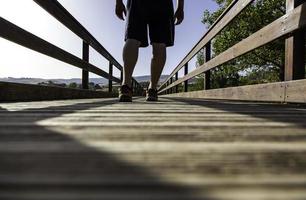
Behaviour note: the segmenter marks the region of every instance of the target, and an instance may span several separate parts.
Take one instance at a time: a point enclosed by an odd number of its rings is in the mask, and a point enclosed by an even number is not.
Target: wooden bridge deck
[[[102,199],[115,200],[169,200],[207,199],[212,200],[306,200],[306,107],[291,105],[262,104],[184,99],[163,98],[157,103],[147,103],[142,99],[135,99],[134,104],[119,104],[113,99],[79,100],[0,104],[0,200],[92,200]]]

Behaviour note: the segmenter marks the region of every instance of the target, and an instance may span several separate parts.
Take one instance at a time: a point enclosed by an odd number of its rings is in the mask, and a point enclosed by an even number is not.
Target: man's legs
[[[131,87],[132,79],[132,75],[136,65],[138,58],[139,48],[141,44],[142,43],[134,39],[127,39],[123,50],[123,57],[124,67],[123,80],[122,85],[127,85],[130,87]]]
[[[150,89],[157,89],[157,85],[161,75],[166,62],[166,44],[160,43],[154,43],[152,44],[153,48],[153,56],[151,62],[151,82],[149,88]]]

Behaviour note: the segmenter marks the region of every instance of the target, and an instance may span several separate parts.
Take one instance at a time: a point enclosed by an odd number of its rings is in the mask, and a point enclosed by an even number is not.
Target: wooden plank
[[[304,79],[305,77],[305,43],[306,45],[305,40],[306,34],[305,29],[303,29],[296,32],[290,37],[286,40],[285,64],[285,67],[284,72],[285,76],[284,80],[287,81],[293,80]],[[304,0],[287,0],[287,12],[291,11],[298,6],[305,2]]]
[[[160,93],[196,76],[207,71],[217,67],[225,63],[245,54],[268,43],[273,41],[281,37],[291,33],[297,30],[305,27],[306,23],[306,2],[304,4],[296,8],[282,17],[245,39],[224,52],[217,56],[213,59],[199,67],[190,73],[186,76],[181,78],[177,81],[160,91],[158,92]]]
[[[287,82],[275,83],[254,85],[248,86],[234,87],[222,89],[217,89],[206,91],[198,91],[194,92],[184,93],[169,95],[167,96],[176,97],[201,98],[210,99],[224,99],[233,100],[256,101],[276,102],[299,103],[306,103],[306,79],[302,80],[292,81]]]
[[[306,103],[306,80],[299,80],[297,81],[292,81],[286,82],[286,96],[285,94],[286,100],[284,101],[288,102],[295,103]]]
[[[6,39],[25,47],[40,53],[56,59],[66,63],[101,76],[107,79],[111,79],[116,82],[120,82],[119,78],[110,77],[108,73],[100,69],[93,65],[86,62],[79,58],[60,48],[26,31],[6,20],[1,17],[0,20],[0,36]]]
[[[143,98],[136,98],[132,104],[117,104],[117,99],[92,99],[61,101],[0,103],[0,199],[12,199],[17,200],[34,199],[55,200],[88,199],[179,200],[219,199],[238,200],[252,199],[261,200],[271,199],[286,200],[299,200],[305,198],[306,172],[306,161],[305,157],[306,147],[306,108],[298,105],[282,105],[266,103],[257,103],[207,100],[199,99],[161,97],[159,103],[146,103]]]
[[[217,99],[239,100],[250,101],[257,101],[280,102],[285,102],[285,83],[273,83],[271,84],[263,84],[247,86],[238,87],[234,87],[222,89],[218,89],[199,91],[169,95],[167,96],[174,97],[183,97],[194,98]]]
[[[182,195],[179,190],[169,189],[171,191],[165,191],[157,193],[155,187],[151,186],[151,189],[144,189],[142,191],[127,191],[123,188],[117,188],[115,193],[103,188],[97,189],[82,193],[81,191],[75,190],[68,192],[62,190],[49,191],[51,190],[44,191],[32,189],[27,189],[26,194],[16,193],[24,190],[11,189],[12,192],[3,192],[1,196],[4,199],[32,199],[30,200],[43,199],[51,200],[64,199],[61,197],[66,197],[67,200],[71,200],[77,197],[82,200],[89,199],[98,199],[119,200],[123,199],[128,200],[141,200],[150,198],[150,200],[196,200],[203,199],[201,200],[213,199],[240,200],[251,199],[262,200],[266,199],[289,200],[303,200],[306,195],[305,191],[302,189],[292,189],[288,186],[283,186],[287,189],[274,189],[274,185],[268,185],[265,187],[258,189],[228,189],[228,187],[225,183],[223,191],[216,191],[215,187],[203,185],[210,193],[200,192],[195,188],[191,188],[189,192],[195,195]],[[45,177],[41,177],[42,180]],[[186,185],[183,182],[182,185]]]
[[[120,70],[122,70],[122,66],[119,63],[94,37],[90,34],[88,30],[83,26],[56,0],[34,0],[34,1],[53,16],[60,22],[86,42],[91,46],[99,53],[111,62]]]
[[[82,153],[84,154],[93,152],[92,148],[99,150],[105,150],[115,154],[124,153],[134,154],[138,153],[155,155],[159,153],[163,155],[163,153],[174,154],[180,153],[187,155],[193,155],[200,152],[207,152],[212,151],[217,154],[221,153],[227,155],[231,155],[242,152],[247,154],[262,153],[271,153],[281,151],[288,153],[306,153],[306,142],[294,142],[294,146],[290,143],[257,142],[255,143],[251,141],[245,142],[224,142],[222,146],[217,142],[211,142],[207,144],[203,142],[202,143],[186,142],[171,142],[171,143],[162,141],[158,142],[144,142],[142,143],[138,142],[94,141],[83,141],[87,146],[83,146],[73,141],[43,142],[29,142],[25,141],[23,142],[0,142],[0,153],[30,153],[34,154],[47,153]],[[305,173],[306,169],[302,169]]]
[[[159,91],[170,78],[171,77],[182,68],[208,43],[219,33],[235,18],[251,3],[254,1],[252,0],[234,0],[229,6],[221,15],[212,26],[204,35],[200,40],[195,46],[187,55],[164,82],[159,89]]]
[[[104,92],[100,92],[85,90],[74,89],[55,87],[35,85],[14,83],[0,82],[0,102],[21,101],[33,101],[50,100],[69,99],[102,98],[106,98],[113,97],[115,96]]]
[[[305,129],[295,127],[275,127],[271,128],[263,127],[254,127],[251,129],[248,127],[233,127],[230,129],[226,129],[223,127],[185,127],[181,126],[170,129],[166,129],[163,127],[155,127],[129,128],[129,132],[127,132],[127,127],[109,128],[101,125],[96,127],[82,127],[82,129],[71,127],[60,127],[52,128],[53,131],[61,131],[65,136],[72,137],[80,141],[109,141],[126,142],[130,141],[137,142],[156,142],[160,141],[169,142],[235,142],[246,142],[250,141],[257,142],[288,142],[301,141],[306,142],[306,134]],[[6,127],[0,127],[0,141],[5,142],[19,142],[24,141],[29,138],[32,138],[32,141],[41,142],[54,142],[59,141],[62,137],[51,134],[49,130],[31,126],[25,127],[15,127],[10,126]],[[299,115],[285,115],[282,117],[278,117],[278,114],[256,114],[257,118],[261,118],[264,120],[265,117],[281,120],[295,119],[300,117],[305,119],[305,114]],[[197,116],[199,120],[200,117],[214,119],[218,118],[222,119],[222,116],[216,115],[202,115]],[[79,119],[87,120],[85,117],[92,117],[84,115],[85,116],[75,116]],[[237,115],[230,115],[223,119],[237,118]],[[246,118],[246,121],[252,120],[241,114],[240,119]],[[37,115],[36,118],[29,116],[30,120],[40,119]],[[24,120],[24,119],[16,116],[15,120]],[[113,120],[117,120],[121,115],[117,115]],[[168,118],[174,118],[177,116],[169,115]],[[50,115],[47,117],[57,117]],[[9,120],[14,120],[10,116]],[[101,129],[103,129],[103,134],[101,134]],[[146,120],[150,120],[148,116]]]

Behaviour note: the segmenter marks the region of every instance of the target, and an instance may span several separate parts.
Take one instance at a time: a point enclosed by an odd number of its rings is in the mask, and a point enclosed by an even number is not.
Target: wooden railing
[[[109,92],[112,93],[113,89],[113,82],[121,83],[123,74],[123,67],[119,63],[85,28],[56,0],[33,0],[39,5],[74,33],[83,40],[83,55],[82,59],[77,57],[66,51],[26,31],[1,17],[0,18],[0,36],[3,38],[33,50],[71,65],[82,69],[82,88],[86,90],[89,88],[89,72],[96,74],[109,80]],[[89,63],[89,48],[90,46],[98,52],[102,56],[109,61],[109,73]],[[133,90],[135,95],[142,95],[143,89],[141,85],[133,78]],[[122,73],[120,78],[113,76],[113,69],[114,65]]]
[[[230,23],[251,4],[254,0],[234,0],[230,5],[216,21],[207,32],[187,55],[179,64],[165,81],[159,88],[159,94],[172,94],[172,96],[197,97],[206,97],[218,99],[253,100],[284,101],[288,95],[285,90],[281,92],[283,96],[279,99],[272,96],[255,96],[248,93],[241,95],[242,90],[239,90],[240,93],[236,95],[237,89],[223,90],[210,90],[211,76],[211,70],[248,53],[256,49],[274,41],[280,38],[286,37],[286,53],[285,57],[286,61],[283,80],[288,81],[296,80],[305,78],[305,37],[306,15],[306,5],[305,0],[287,0],[287,13],[272,23],[213,58],[211,58],[212,51],[211,44],[214,38]],[[188,92],[188,80],[204,73],[204,91],[200,91],[192,93]],[[202,50],[205,52],[205,63],[189,73],[188,69],[188,62]],[[184,83],[184,93],[178,94],[178,86]],[[184,68],[184,76],[180,78],[178,76],[179,71]],[[272,85],[266,85],[265,89],[259,92],[273,92],[266,89]],[[284,85],[282,81],[278,86],[287,88],[288,84]],[[304,100],[306,103],[306,96],[302,96]],[[257,88],[263,87],[261,84]],[[302,91],[306,92],[306,87]]]

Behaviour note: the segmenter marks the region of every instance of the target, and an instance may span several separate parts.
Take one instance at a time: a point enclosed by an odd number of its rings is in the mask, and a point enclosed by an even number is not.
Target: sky
[[[53,44],[81,58],[82,54],[82,40],[42,9],[33,0],[1,0],[0,12],[0,16],[7,20]],[[124,36],[125,22],[119,20],[114,13],[115,0],[57,0],[107,49],[122,65],[122,49],[124,45]],[[81,69],[72,66],[25,48],[1,38],[0,39],[0,77],[7,77],[22,78],[20,77],[53,79],[60,78],[81,78]],[[163,74],[170,74],[173,70],[199,40],[206,31],[206,27],[201,23],[203,12],[206,9],[213,11],[217,9],[216,3],[212,0],[185,0],[185,21],[181,25],[176,27],[176,33],[175,46],[167,49],[168,59]],[[140,49],[139,59],[133,76],[141,76],[150,74],[150,63],[152,51],[151,47]],[[103,70],[108,71],[108,61],[101,56],[94,50],[90,48],[90,62]],[[195,58],[190,62],[191,70],[195,65]],[[119,70],[114,71],[115,76],[119,76]],[[95,78],[96,75],[90,73],[90,77]],[[174,0],[174,5],[176,5],[176,0]]]

